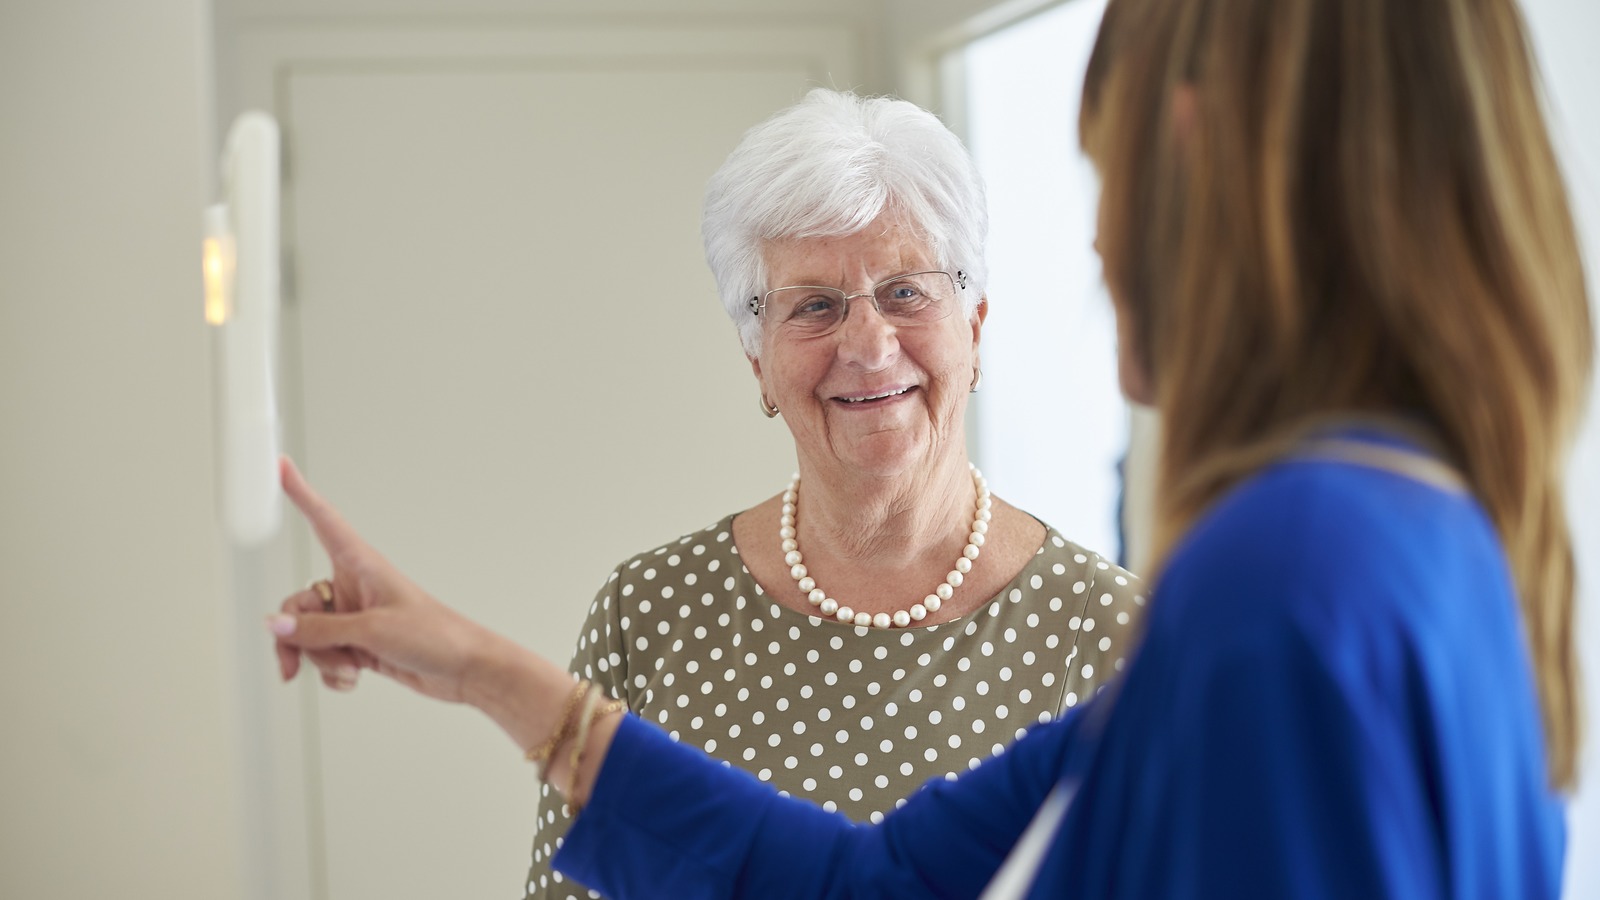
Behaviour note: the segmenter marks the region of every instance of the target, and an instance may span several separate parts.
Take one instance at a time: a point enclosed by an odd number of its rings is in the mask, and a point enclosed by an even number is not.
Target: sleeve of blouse
[[[973,897],[986,885],[1056,782],[1080,715],[1037,726],[1007,750],[953,781],[934,779],[879,825],[860,825],[801,800],[784,797],[750,775],[671,740],[652,726],[629,715],[616,735],[589,803],[556,856],[556,869],[595,887],[612,900],[668,896],[676,898]]]
[[[626,568],[619,565],[596,595],[580,632],[569,668],[570,673],[598,684],[609,697],[626,699],[627,657],[621,625],[618,596]],[[530,868],[525,884],[525,900],[583,900],[599,895],[552,869],[551,860],[571,825],[571,812],[557,791],[541,784]]]

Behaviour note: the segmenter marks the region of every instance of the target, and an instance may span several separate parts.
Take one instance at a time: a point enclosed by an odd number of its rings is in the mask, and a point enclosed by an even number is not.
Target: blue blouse
[[[1038,726],[1003,753],[954,781],[933,780],[878,826],[863,826],[792,799],[630,717],[616,735],[590,800],[555,859],[556,868],[612,897],[977,897],[1053,789],[1071,793],[1071,803],[1049,839],[1026,896],[1037,898],[1557,898],[1565,837],[1561,799],[1549,789],[1537,700],[1508,565],[1492,525],[1473,498],[1374,467],[1325,459],[1288,459],[1255,475],[1213,507],[1176,548],[1149,604],[1143,645],[1115,686],[1061,720]]]

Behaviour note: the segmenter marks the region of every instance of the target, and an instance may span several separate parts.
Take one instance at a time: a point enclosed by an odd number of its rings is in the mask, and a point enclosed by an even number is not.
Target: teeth
[[[878,395],[856,398],[846,398],[844,402],[851,403],[856,403],[870,401],[903,394],[911,389],[909,387],[893,391],[886,392]]]

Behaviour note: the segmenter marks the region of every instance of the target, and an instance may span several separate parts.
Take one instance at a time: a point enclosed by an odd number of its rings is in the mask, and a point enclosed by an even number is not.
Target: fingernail
[[[278,614],[267,617],[266,622],[269,631],[278,636],[282,637],[291,635],[296,629],[296,619],[291,616]]]
[[[348,665],[341,665],[335,671],[335,675],[338,680],[345,682],[355,683],[358,679],[359,675],[359,671],[356,667]]]

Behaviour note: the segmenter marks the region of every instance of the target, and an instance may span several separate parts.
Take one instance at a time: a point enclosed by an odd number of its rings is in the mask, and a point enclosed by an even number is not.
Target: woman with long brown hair
[[[313,522],[362,613],[277,617],[272,623],[291,672],[300,649],[352,646],[426,694],[475,703],[540,760],[574,805],[586,803],[555,865],[609,896],[1558,897],[1564,848],[1561,793],[1574,785],[1581,733],[1573,632],[1573,565],[1561,493],[1565,456],[1592,365],[1592,326],[1571,216],[1542,115],[1524,27],[1514,0],[1111,0],[1086,80],[1081,134],[1103,177],[1099,244],[1119,320],[1124,389],[1164,414],[1158,542],[1162,550],[1141,646],[1114,687],[953,782],[934,781],[876,827],[858,827],[725,769],[631,717],[595,709],[598,698],[548,663],[460,618],[387,566],[288,468],[285,487]],[[289,598],[293,609],[315,609],[308,593]]]

